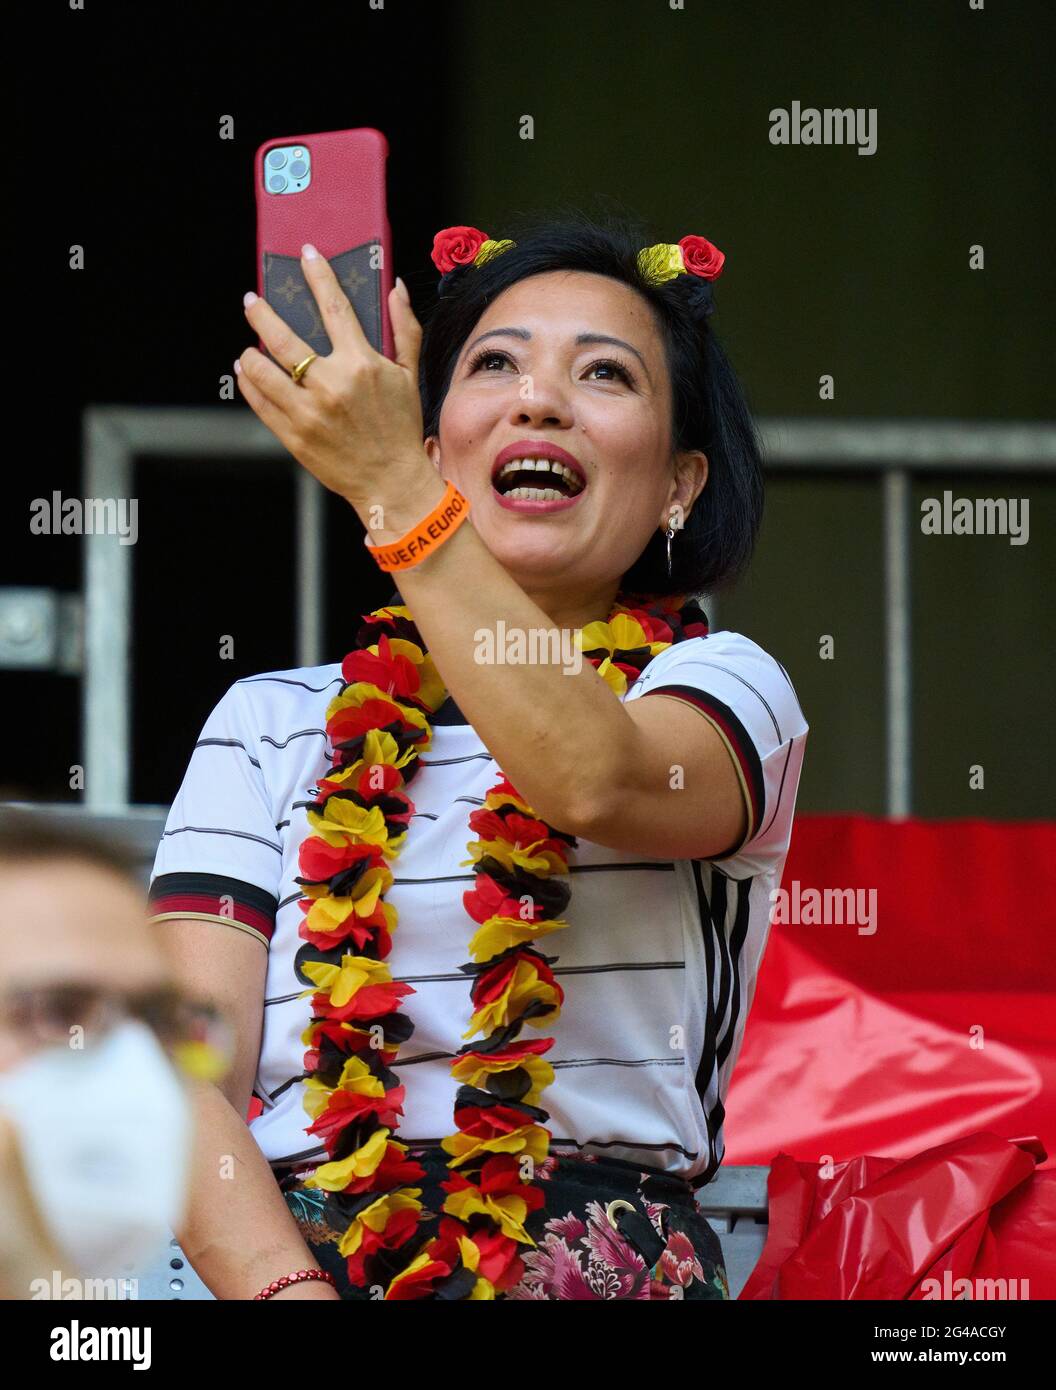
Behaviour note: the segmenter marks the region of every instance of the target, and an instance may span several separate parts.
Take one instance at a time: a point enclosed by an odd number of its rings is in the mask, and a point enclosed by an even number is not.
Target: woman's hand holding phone
[[[348,500],[361,515],[378,506],[383,509],[385,531],[393,530],[393,512],[407,512],[409,525],[433,506],[439,478],[422,444],[422,417],[418,386],[418,361],[422,331],[401,280],[388,295],[396,356],[391,361],[371,347],[351,304],[326,258],[307,245],[302,251],[302,267],[334,350],[314,359],[297,383],[288,372],[313,352],[263,298],[248,293],[245,311],[249,323],[277,362],[288,364],[287,372],[253,346],[246,349],[235,363],[238,386],[247,403],[290,453],[325,486]]]

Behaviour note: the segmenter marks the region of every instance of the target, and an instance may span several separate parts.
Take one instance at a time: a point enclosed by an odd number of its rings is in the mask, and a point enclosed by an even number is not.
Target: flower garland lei
[[[492,1299],[517,1283],[525,1271],[518,1247],[535,1244],[523,1222],[545,1199],[532,1174],[548,1153],[547,1111],[537,1103],[555,1074],[543,1057],[554,1038],[522,1039],[522,1027],[544,1028],[558,1017],[564,994],[536,941],[564,927],[570,888],[559,880],[578,841],[538,818],[503,774],[469,818],[474,887],[463,895],[464,907],[479,927],[469,943],[472,1017],[463,1037],[484,1036],[460,1048],[453,1061],[455,1131],[441,1143],[449,1157],[442,1216],[425,1211],[416,1184],[426,1173],[395,1136],[406,1090],[390,1068],[414,1027],[399,1005],[413,987],[394,981],[387,965],[397,913],[382,897],[395,880],[386,861],[397,857],[415,808],[406,791],[432,741],[429,719],[448,695],[407,608],[396,606],[364,614],[355,647],[341,663],[345,685],[325,711],[333,762],[306,811],[313,834],[299,848],[302,919],[296,969],[312,998],[312,1019],[304,1034],[306,1132],[322,1142],[329,1158],[305,1182],[328,1193],[327,1213],[352,1283],[384,1288],[384,1299]],[[632,608],[617,600],[607,622],[590,622],[575,639],[603,679],[621,697],[653,657],[675,642],[707,633],[707,618],[695,602],[677,598]]]

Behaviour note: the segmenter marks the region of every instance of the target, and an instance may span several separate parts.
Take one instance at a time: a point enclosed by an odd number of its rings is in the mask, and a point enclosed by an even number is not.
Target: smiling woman
[[[366,526],[368,550],[400,583],[389,605],[364,617],[344,662],[239,680],[207,719],[159,848],[150,895],[198,982],[231,956],[210,948],[203,923],[237,928],[244,950],[268,952],[261,995],[240,1001],[248,1032],[230,1101],[244,1110],[250,1084],[264,1106],[251,1127],[304,1237],[269,1255],[276,1279],[317,1260],[343,1299],[724,1298],[720,1244],[693,1200],[723,1160],[723,1105],[769,929],[769,906],[788,848],[807,726],[784,667],[745,635],[710,630],[694,598],[739,574],[751,555],[763,504],[759,450],[739,385],[707,321],[724,255],[701,236],[647,246],[636,228],[575,218],[531,226],[500,242],[471,227],[446,228],[433,243],[440,295],[423,335],[401,281],[391,297],[395,361],[372,351],[327,262],[305,247],[304,269],[335,350],[318,360],[263,301],[247,295],[247,319],[278,363],[250,347],[239,360],[242,395],[303,466],[348,500]],[[509,633],[557,638],[509,646]],[[221,1296],[253,1296],[225,1277]]]

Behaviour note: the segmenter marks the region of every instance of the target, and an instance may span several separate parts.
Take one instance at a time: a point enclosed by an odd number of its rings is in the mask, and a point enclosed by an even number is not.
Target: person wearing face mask
[[[184,1074],[201,1075],[222,1062],[222,1029],[212,1012],[194,1005],[173,986],[170,962],[144,920],[144,894],[122,849],[51,827],[40,814],[3,809],[0,819],[0,1297],[13,1300],[53,1295],[43,1289],[76,1288],[78,1280],[119,1280],[161,1250],[184,1214],[193,1150],[193,1102]]]

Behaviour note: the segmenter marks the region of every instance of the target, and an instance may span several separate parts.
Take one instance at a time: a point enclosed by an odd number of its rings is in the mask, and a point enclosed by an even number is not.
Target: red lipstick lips
[[[571,454],[553,443],[543,440],[522,440],[501,449],[494,462],[491,477],[496,500],[504,509],[522,512],[551,512],[564,510],[575,505],[586,489],[587,483],[586,475],[581,465]],[[499,473],[506,464],[520,459],[545,459],[563,464],[576,478],[579,484],[579,491],[570,496],[556,499],[530,499],[507,496],[498,491],[497,482]]]

